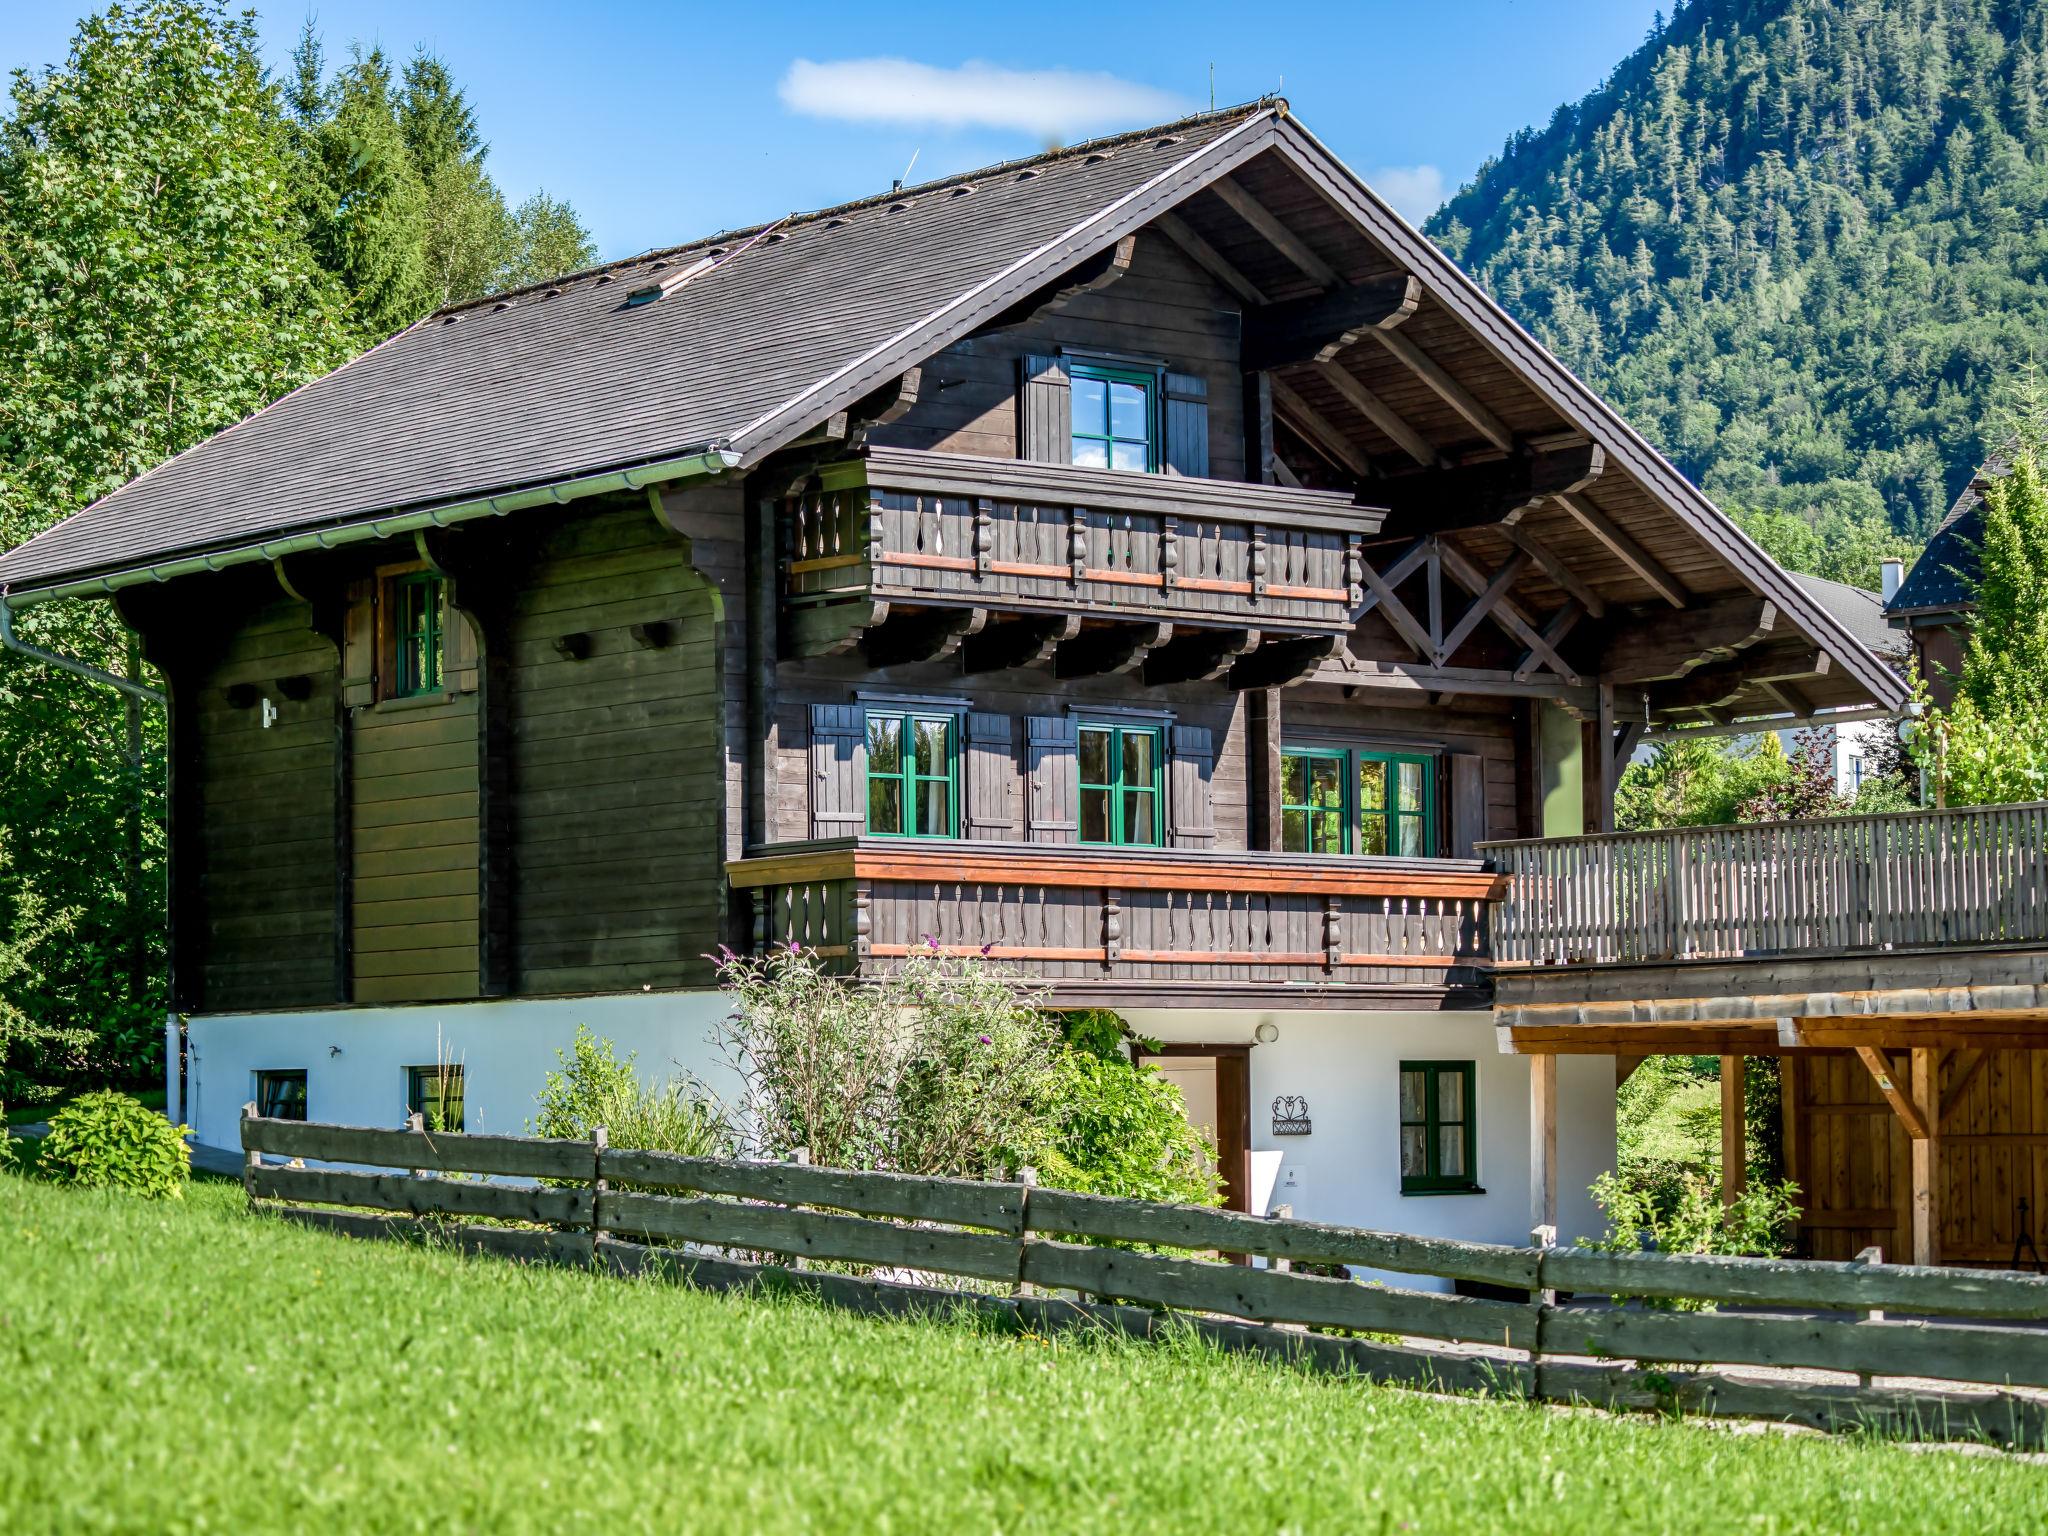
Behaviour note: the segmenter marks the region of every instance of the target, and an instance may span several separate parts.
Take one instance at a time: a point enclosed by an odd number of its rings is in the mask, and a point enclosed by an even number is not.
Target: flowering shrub
[[[597,1126],[605,1126],[610,1143],[618,1147],[717,1157],[728,1150],[729,1138],[715,1102],[689,1077],[660,1084],[643,1083],[636,1073],[634,1053],[620,1061],[613,1043],[580,1024],[568,1052],[557,1050],[558,1068],[549,1072],[537,1101],[539,1114],[532,1128],[538,1136],[587,1140]]]

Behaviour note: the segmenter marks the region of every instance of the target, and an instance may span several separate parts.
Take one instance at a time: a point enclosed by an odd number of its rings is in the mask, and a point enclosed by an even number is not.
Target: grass
[[[197,1182],[183,1201],[153,1204],[0,1174],[0,1529],[28,1531],[728,1531],[1055,1532],[1183,1530],[1425,1532],[1994,1532],[2048,1527],[2048,1470],[2007,1457],[1922,1453],[1879,1442],[1731,1433],[1702,1426],[1424,1396],[1217,1354],[1201,1345],[1010,1337],[964,1321],[910,1323],[854,1317],[796,1299],[742,1298],[343,1239],[248,1215],[233,1183]]]

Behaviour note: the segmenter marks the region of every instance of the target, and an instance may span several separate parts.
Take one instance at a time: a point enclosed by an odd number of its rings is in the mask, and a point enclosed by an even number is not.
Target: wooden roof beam
[[[1364,332],[1405,366],[1490,443],[1505,453],[1515,453],[1517,445],[1514,435],[1505,424],[1458,383],[1411,339],[1390,328],[1368,330]]]
[[[1137,234],[1128,234],[1115,241],[1112,245],[1086,258],[1055,279],[1007,307],[979,329],[985,332],[1010,328],[1033,321],[1042,309],[1064,303],[1081,294],[1103,290],[1127,274],[1134,261]]]
[[[1421,566],[1438,558],[1431,539],[1418,539],[1383,572],[1374,570],[1369,559],[1360,561],[1360,572],[1366,595],[1357,617],[1361,619],[1376,607],[1382,610],[1387,620],[1401,638],[1424,660],[1433,660],[1436,647],[1434,633],[1410,612],[1394,590]]]
[[[1381,533],[1409,534],[1442,533],[1465,528],[1512,525],[1547,498],[1592,485],[1603,473],[1607,458],[1599,446],[1583,443],[1547,451],[1391,477],[1375,490],[1375,500],[1383,500],[1389,509]]]
[[[1682,584],[1610,518],[1582,494],[1566,492],[1556,495],[1555,500],[1578,521],[1581,526],[1670,605],[1681,610],[1687,606],[1688,594]]]
[[[1209,189],[1316,284],[1325,289],[1339,287],[1343,281],[1334,269],[1303,242],[1233,177],[1225,176],[1210,184]]]
[[[1593,688],[1567,686],[1552,678],[1518,678],[1506,670],[1450,666],[1439,668],[1424,663],[1390,662],[1350,657],[1339,663],[1325,664],[1316,680],[1325,684],[1432,696],[1472,696],[1551,700],[1576,713],[1591,711],[1596,704]]]
[[[1150,650],[1165,645],[1173,636],[1173,626],[1167,623],[1141,622],[1113,624],[1082,632],[1059,646],[1055,654],[1055,675],[1062,679],[1121,674],[1139,669]]]
[[[1258,648],[1262,635],[1254,628],[1200,628],[1180,631],[1170,642],[1147,653],[1143,665],[1143,681],[1147,687],[1157,687],[1175,683],[1213,681],[1230,670],[1238,658]]]
[[[1261,307],[1269,303],[1264,293],[1233,264],[1176,214],[1166,212],[1153,220],[1153,225],[1195,262],[1233,292],[1247,307]]]
[[[1274,409],[1309,445],[1326,455],[1334,466],[1349,472],[1362,482],[1375,478],[1375,473],[1366,457],[1354,447],[1347,436],[1312,407],[1277,376],[1269,376]]]
[[[1538,663],[1545,663],[1571,686],[1583,681],[1581,671],[1564,658],[1557,648],[1586,611],[1575,599],[1562,606],[1538,629],[1530,613],[1505,590],[1496,599],[1492,613],[1505,630],[1529,648],[1513,669],[1518,677],[1529,674]],[[1457,547],[1442,539],[1437,540],[1443,569],[1475,596],[1487,590],[1490,582]]]
[[[1343,636],[1330,634],[1272,640],[1238,659],[1228,673],[1228,686],[1235,692],[1287,686],[1307,680],[1315,675],[1325,661],[1341,653]]]
[[[1773,602],[1744,594],[1704,604],[1682,616],[1635,618],[1613,624],[1605,637],[1598,668],[1603,676],[1620,685],[1680,679],[1709,664],[1733,660],[1738,654],[1766,640],[1778,631],[1779,613]]]
[[[1045,616],[1027,616],[989,625],[967,639],[963,648],[963,669],[968,673],[1039,667],[1050,661],[1058,646],[1078,635],[1082,618],[1077,614]]]
[[[1597,619],[1605,617],[1606,603],[1597,591],[1547,546],[1518,523],[1505,525],[1503,531],[1513,544],[1531,556],[1541,570],[1559,587],[1580,602],[1590,617]]]
[[[1484,590],[1475,596],[1449,632],[1442,639],[1437,648],[1434,660],[1435,666],[1442,667],[1477,627],[1507,595],[1508,590],[1530,562],[1527,552],[1516,550],[1510,557],[1488,580]]]
[[[1317,296],[1249,309],[1243,315],[1242,369],[1260,371],[1307,361],[1326,362],[1366,334],[1387,334],[1413,314],[1422,294],[1418,278],[1408,275],[1337,288]]]
[[[1881,1094],[1899,1118],[1911,1139],[1921,1141],[1928,1139],[1931,1129],[1925,1117],[1909,1095],[1896,1086],[1888,1059],[1882,1050],[1874,1046],[1860,1044],[1854,1047],[1855,1054],[1873,1078]]]
[[[1434,469],[1442,462],[1434,446],[1339,362],[1322,362],[1314,365],[1316,371],[1348,403],[1420,465]]]
[[[859,642],[863,657],[869,666],[876,668],[942,659],[954,653],[968,637],[979,633],[988,621],[988,611],[980,608],[900,610],[878,626],[864,631]]]

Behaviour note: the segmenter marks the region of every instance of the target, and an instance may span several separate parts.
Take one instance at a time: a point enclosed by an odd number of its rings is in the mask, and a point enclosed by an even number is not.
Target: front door
[[[1150,1065],[1180,1088],[1190,1121],[1214,1149],[1228,1209],[1248,1212],[1250,1189],[1250,1099],[1248,1061],[1249,1047],[1241,1045],[1174,1044],[1136,1053],[1139,1062]]]

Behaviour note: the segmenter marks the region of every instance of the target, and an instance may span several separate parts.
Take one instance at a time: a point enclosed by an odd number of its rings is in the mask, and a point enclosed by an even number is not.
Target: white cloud
[[[1444,175],[1439,167],[1428,164],[1406,167],[1392,166],[1380,168],[1366,176],[1367,184],[1395,209],[1405,220],[1418,227],[1445,202],[1447,194]]]
[[[806,115],[854,122],[1023,131],[1049,141],[1068,141],[1096,131],[1171,120],[1187,112],[1186,102],[1166,92],[1107,74],[1058,69],[1031,71],[1010,70],[974,60],[946,69],[893,57],[822,62],[795,60],[778,86],[785,107]]]

